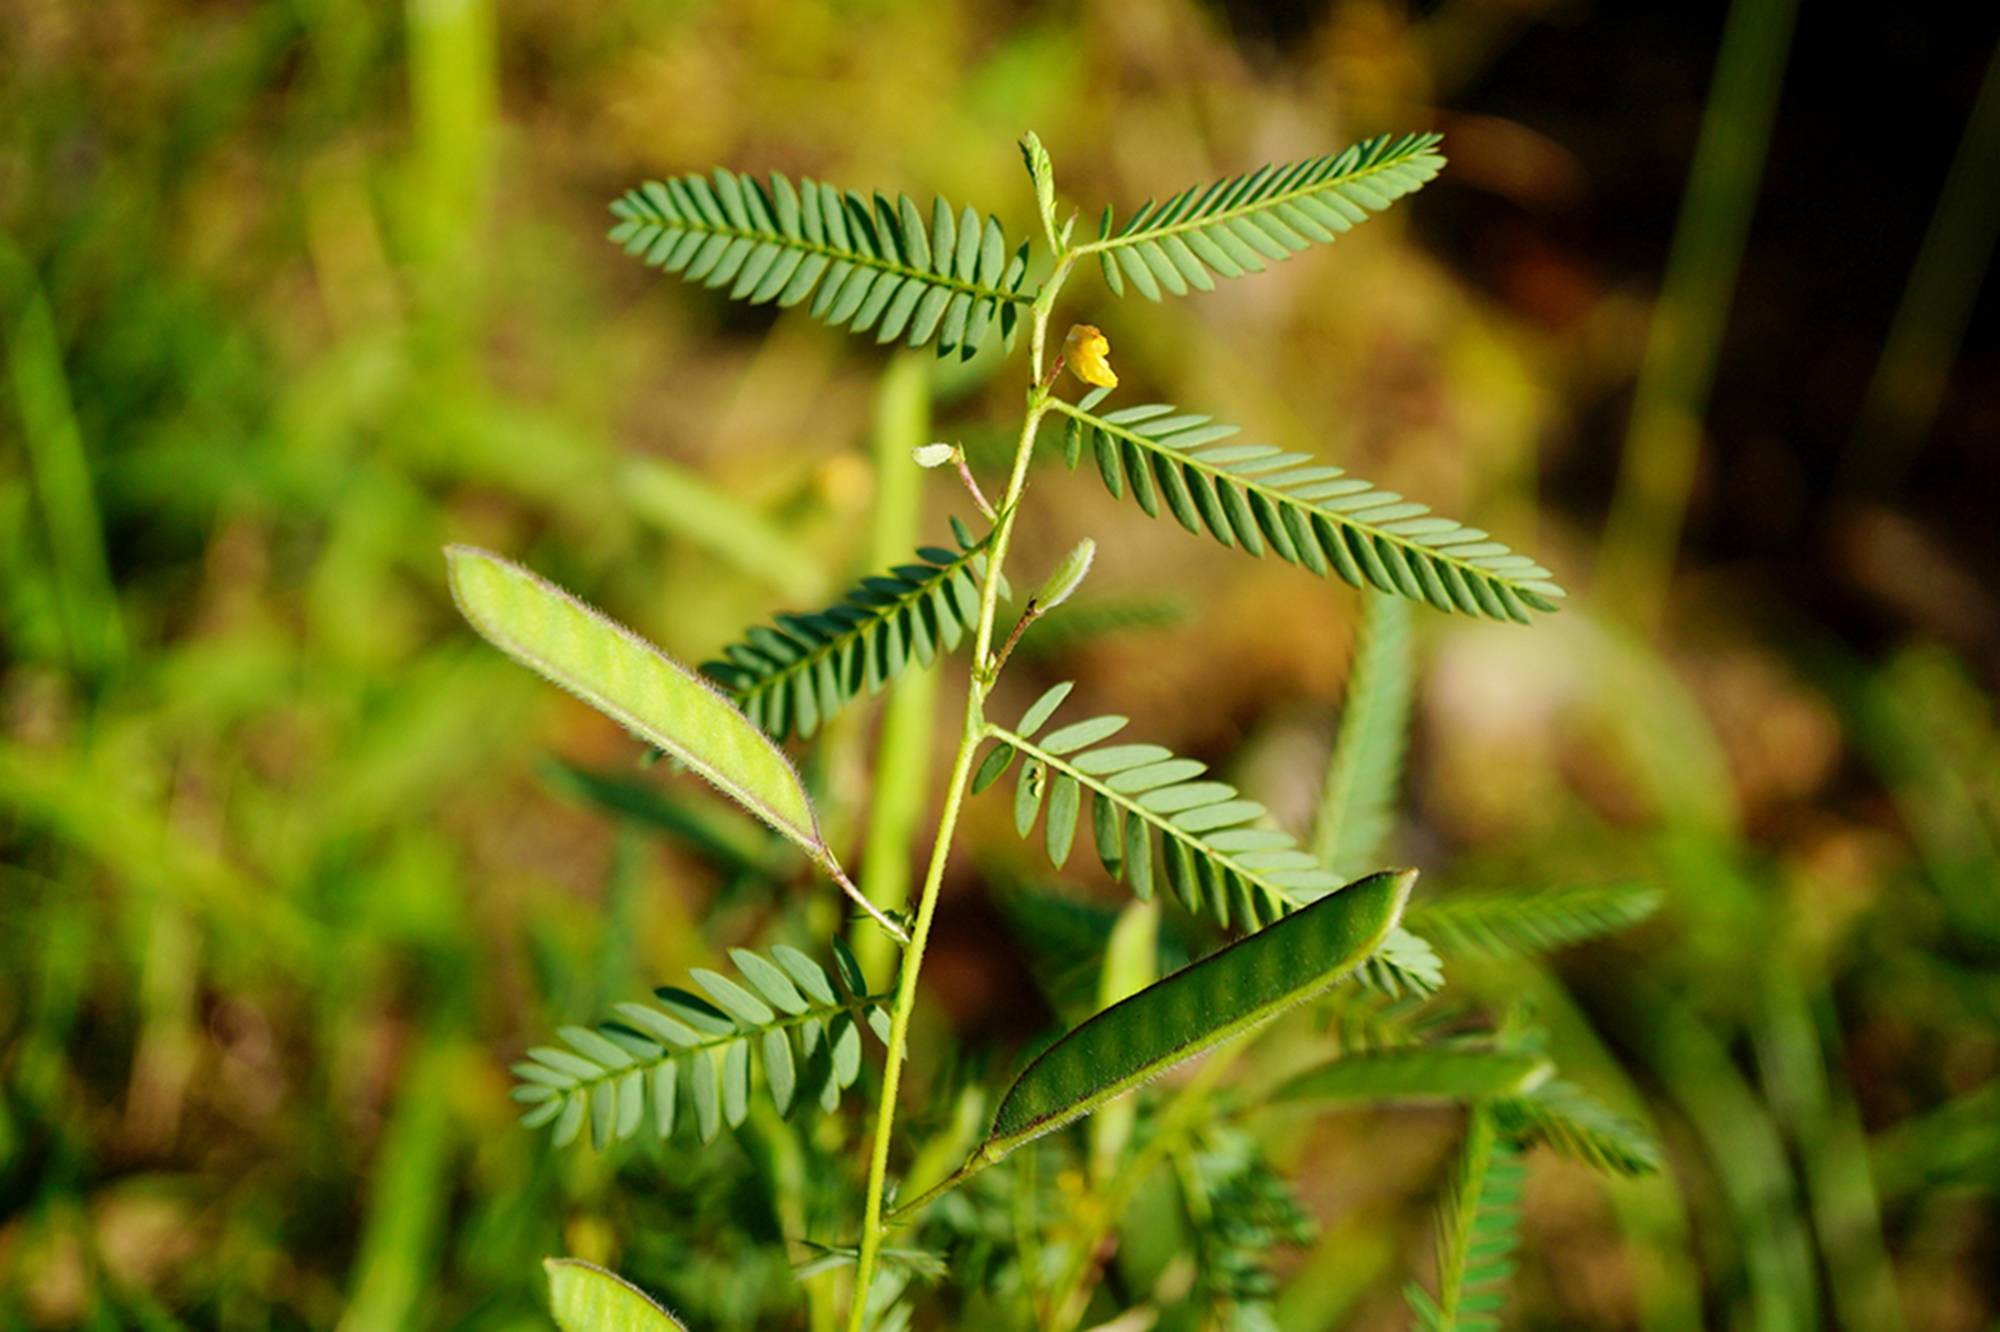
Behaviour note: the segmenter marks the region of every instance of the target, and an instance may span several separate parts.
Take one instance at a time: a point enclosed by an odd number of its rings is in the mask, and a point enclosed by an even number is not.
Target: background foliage
[[[0,32],[0,1324],[107,1327],[543,1327],[540,1257],[559,1251],[616,1266],[708,1329],[787,1324],[793,1236],[825,1201],[759,1112],[712,1147],[551,1154],[514,1122],[506,1065],[543,1034],[767,935],[798,856],[687,783],[644,773],[616,731],[473,642],[452,616],[437,548],[458,539],[514,553],[694,662],[714,655],[773,605],[828,606],[863,572],[944,542],[950,478],[919,480],[882,441],[960,435],[977,465],[1018,392],[985,358],[887,362],[812,321],[666,285],[603,241],[606,203],[638,180],[724,163],[972,203],[1031,233],[1014,137],[1037,128],[1075,196],[1122,203],[1408,125],[1442,129],[1453,167],[1419,197],[1285,273],[1157,307],[1078,281],[1071,305],[1108,332],[1133,390],[1159,385],[1534,549],[1574,595],[1533,632],[1451,616],[1417,620],[1411,775],[1388,836],[1443,904],[1462,889],[1453,985],[1533,1003],[1561,1063],[1661,1130],[1667,1173],[1607,1188],[1550,1152],[1522,1157],[1519,1325],[1986,1328],[1999,1316],[2000,832],[1994,318],[1976,303],[1993,247],[2000,113],[1990,14],[1898,26],[1762,0],[1657,19],[1590,5],[1194,5],[667,3],[25,0]],[[1022,644],[1018,708],[1059,679],[1178,754],[1247,756],[1225,775],[1303,835],[1319,802],[1360,599],[1270,561],[1223,559],[1089,485],[1049,486],[1017,549],[1044,568],[1086,532],[1101,550],[1085,591]],[[1199,1235],[1203,1300],[1261,1309],[1281,1328],[1405,1326],[1399,1286],[1430,1260],[1430,1206],[1460,1126],[1444,1111],[1272,1120],[1205,1145],[1189,1166],[1230,1209]],[[942,1012],[916,1068],[1011,1060],[1093,985],[1008,935],[1104,937],[1097,904],[1049,896],[1044,856],[993,797],[974,802],[927,980]],[[1526,968],[1476,894],[1652,883],[1664,907],[1640,932]],[[878,708],[828,721],[809,782],[840,853],[903,846],[925,811],[857,800]],[[922,782],[933,699],[912,673],[880,728],[897,779]],[[966,1112],[950,1073],[930,1090],[941,1141]],[[785,928],[831,927],[830,891],[786,907]]]

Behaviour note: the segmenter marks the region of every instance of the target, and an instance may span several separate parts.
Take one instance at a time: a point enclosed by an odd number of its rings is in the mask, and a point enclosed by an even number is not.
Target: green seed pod
[[[1416,876],[1415,869],[1372,874],[1220,950],[1097,1014],[1056,1042],[1026,1068],[1003,1099],[980,1157],[993,1162],[1029,1141],[1078,1119],[1178,1064],[1260,1024],[1333,984],[1374,952],[1400,918]]]

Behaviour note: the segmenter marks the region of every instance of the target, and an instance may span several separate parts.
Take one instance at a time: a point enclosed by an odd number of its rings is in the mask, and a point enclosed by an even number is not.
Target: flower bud
[[[1065,364],[1078,379],[1095,387],[1115,388],[1119,381],[1108,360],[1110,348],[1107,337],[1094,325],[1081,324],[1072,326],[1067,335],[1064,346]]]

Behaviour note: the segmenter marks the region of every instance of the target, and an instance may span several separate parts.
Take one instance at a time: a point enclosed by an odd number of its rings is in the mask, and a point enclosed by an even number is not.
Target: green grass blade
[[[91,673],[117,666],[125,653],[124,628],[107,555],[88,454],[63,363],[63,350],[51,308],[28,266],[4,237],[0,239],[0,365],[18,413],[21,439],[39,510],[72,663],[82,672]]]
[[[817,600],[825,591],[826,576],[812,555],[766,514],[689,468],[655,458],[632,460],[618,471],[618,493],[636,517],[671,538],[694,544],[720,562],[766,582],[784,596],[803,601]]]
[[[450,1096],[455,1071],[453,1055],[440,1038],[431,1037],[403,1076],[403,1085],[377,1154],[369,1190],[370,1204],[355,1263],[351,1297],[336,1332],[407,1326],[418,1320],[427,1291],[435,1282],[440,1233],[446,1220],[456,1123]]]
[[[1996,45],[1864,396],[1842,462],[1854,490],[1891,493],[1902,480],[1943,405],[1950,378],[2000,238],[2000,46]]]
[[[1413,678],[1409,603],[1401,598],[1371,592],[1363,598],[1363,616],[1353,654],[1337,738],[1314,827],[1313,853],[1337,873],[1358,874],[1378,855],[1389,834],[1406,746]]]
[[[1617,607],[1626,619],[1646,626],[1657,622],[1696,481],[1707,412],[1761,181],[1790,48],[1798,0],[1733,0],[1728,9],[1697,145],[1634,393],[1616,487],[1601,541],[1596,591],[1603,605]]]

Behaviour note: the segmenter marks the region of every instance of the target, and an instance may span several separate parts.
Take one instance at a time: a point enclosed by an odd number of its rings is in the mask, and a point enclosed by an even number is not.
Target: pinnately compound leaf
[[[1099,860],[1143,900],[1152,897],[1156,879],[1163,879],[1185,909],[1214,918],[1220,924],[1257,928],[1339,887],[1344,882],[1281,830],[1261,825],[1267,812],[1226,783],[1200,779],[1206,767],[1157,745],[1118,741],[1125,718],[1108,715],[1060,725],[1040,735],[1071,690],[1066,682],[1042,695],[1012,730],[988,723],[987,734],[998,742],[983,760],[972,787],[976,793],[1002,776],[1017,753],[1022,759],[1015,794],[1016,828],[1026,838],[1053,787],[1043,844],[1060,869],[1073,843],[1083,795],[1091,796],[1091,834]],[[1403,977],[1417,990],[1435,989],[1414,977]]]
[[[1179,1063],[1261,1023],[1333,985],[1368,956],[1399,920],[1417,873],[1413,869],[1373,874],[1229,945],[1098,1013],[1057,1041],[1030,1064],[1004,1096],[979,1157],[994,1162],[1028,1141],[1085,1116]]]
[[[779,944],[768,957],[741,948],[729,951],[741,981],[701,968],[691,974],[706,996],[666,986],[655,992],[654,1002],[616,1004],[617,1019],[592,1028],[564,1027],[557,1033],[563,1044],[537,1047],[512,1067],[518,1081],[512,1097],[527,1108],[522,1122],[530,1128],[553,1124],[557,1145],[566,1145],[588,1124],[596,1148],[637,1136],[648,1122],[655,1136],[669,1138],[680,1124],[690,1124],[703,1143],[744,1122],[752,1093],[753,1062],[779,1115],[790,1115],[812,1101],[831,1113],[860,1074],[861,1042],[855,1018],[877,1023],[884,996],[866,993],[850,956],[835,948],[842,979],[838,988],[822,965],[795,949]],[[691,1113],[680,1113],[683,1096]]]
[[[1639,1176],[1657,1172],[1661,1163],[1661,1148],[1648,1128],[1605,1107],[1576,1085],[1555,1079],[1529,1088],[1521,1094],[1495,1103],[1497,1123],[1522,1141],[1543,1141],[1561,1153],[1610,1175]]]
[[[452,593],[463,615],[481,635],[507,654],[621,723],[629,732],[679,759],[826,865],[834,864],[801,781],[785,756],[717,691],[643,639],[540,577],[496,555],[466,545],[446,548]]]
[[[1461,955],[1512,956],[1541,954],[1637,925],[1654,913],[1662,902],[1659,890],[1645,885],[1625,885],[1566,887],[1523,893],[1472,893],[1452,896],[1428,906],[1411,921],[1448,952]]]
[[[1404,1291],[1422,1332],[1485,1332],[1499,1327],[1507,1283],[1514,1267],[1512,1255],[1519,1242],[1520,1207],[1526,1172],[1516,1143],[1498,1128],[1492,1112],[1482,1105],[1474,1108],[1449,1194],[1441,1206],[1437,1224],[1437,1297],[1413,1282]]]
[[[1315,243],[1326,243],[1430,181],[1444,165],[1437,134],[1380,135],[1337,152],[1276,168],[1270,166],[1206,186],[1191,186],[1156,206],[1148,202],[1114,233],[1113,212],[1104,210],[1098,240],[1077,247],[1079,253],[1096,253],[1107,285],[1122,296],[1128,279],[1148,299],[1214,289],[1211,273],[1229,279],[1264,270],[1266,260],[1283,260]]]
[[[771,626],[756,626],[715,660],[702,663],[701,672],[719,683],[753,723],[781,742],[792,733],[808,739],[838,711],[863,693],[874,695],[912,666],[930,666],[940,651],[951,651],[970,638],[980,610],[978,582],[984,577],[987,536],[976,541],[958,527],[958,550],[924,546],[911,562],[860,580],[838,604],[817,612],[779,615]]]
[[[685,1326],[639,1288],[603,1268],[575,1259],[548,1259],[543,1262],[550,1281],[551,1312],[561,1332],[686,1332]]]
[[[1257,557],[1269,551],[1316,574],[1459,613],[1527,624],[1535,611],[1552,612],[1565,593],[1546,568],[1473,529],[1301,453],[1233,441],[1236,429],[1164,404],[1144,404],[1099,414],[1103,391],[1096,389],[1075,403],[1053,397],[1049,406],[1070,418],[1090,447],[1103,483],[1115,498],[1128,494],[1152,517],[1165,509],[1185,528]]]
[[[1473,1102],[1518,1095],[1548,1078],[1552,1065],[1538,1056],[1491,1049],[1413,1046],[1364,1051],[1342,1057],[1293,1077],[1271,1096],[1272,1102],[1376,1100],[1433,1100]]]
[[[1028,248],[1025,242],[1011,251],[997,219],[967,208],[957,215],[942,198],[935,201],[928,221],[910,198],[867,197],[806,178],[795,184],[774,172],[767,183],[719,168],[710,176],[690,175],[646,183],[613,202],[610,239],[647,264],[755,304],[797,305],[811,298],[810,314],[822,322],[916,347],[935,342],[940,356],[954,350],[969,360],[996,325],[1007,338],[1036,292],[1027,286]]]

